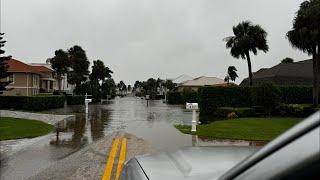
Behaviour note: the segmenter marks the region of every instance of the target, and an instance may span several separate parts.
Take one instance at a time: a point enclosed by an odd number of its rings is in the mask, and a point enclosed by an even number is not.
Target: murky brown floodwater
[[[157,150],[172,150],[183,146],[202,145],[240,145],[249,146],[249,142],[243,141],[232,141],[210,140],[180,133],[173,125],[179,123],[190,124],[192,113],[185,110],[183,106],[169,105],[165,104],[161,101],[150,101],[148,107],[145,100],[133,97],[127,97],[123,98],[117,98],[108,102],[107,104],[89,104],[89,114],[85,115],[84,105],[68,106],[62,109],[54,109],[49,112],[64,114],[76,114],[76,120],[60,122],[57,127],[57,131],[45,136],[35,143],[9,157],[2,162],[0,170],[1,178],[12,179],[19,173],[26,177],[33,175],[60,159],[67,157],[74,152],[99,139],[114,131],[123,130],[146,140]]]

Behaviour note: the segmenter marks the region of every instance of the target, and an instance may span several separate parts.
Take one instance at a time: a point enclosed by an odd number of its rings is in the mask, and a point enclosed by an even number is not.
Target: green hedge
[[[167,100],[169,104],[182,104],[184,103],[182,95],[180,92],[168,92],[167,95]]]
[[[167,99],[169,104],[185,104],[187,102],[193,103],[197,103],[199,98],[198,95],[198,93],[194,91],[189,91],[187,92],[169,92],[167,95]]]
[[[317,111],[318,109],[313,107],[311,104],[281,104],[278,109],[273,113],[276,115],[286,116],[301,117],[306,117]]]
[[[85,98],[85,96],[79,95],[75,95],[73,96],[66,96],[67,104],[70,105],[75,105],[84,104]]]
[[[27,110],[30,111],[39,111],[56,108],[64,107],[64,104],[65,100],[64,96],[0,96],[0,108],[3,109]]]
[[[214,111],[219,107],[247,107],[252,105],[251,96],[250,88],[244,87],[205,87],[199,89],[199,104],[200,110],[202,115],[209,114],[213,114]]]
[[[279,88],[281,96],[281,102],[287,104],[312,104],[313,100],[313,89],[312,87],[304,86],[279,86]]]
[[[199,89],[199,101],[200,113],[203,115],[211,115],[215,112],[218,107],[244,107],[261,106],[263,105],[259,98],[255,97],[261,92],[261,87],[244,87],[238,86],[236,87],[204,87]],[[280,102],[286,104],[312,104],[312,87],[304,86],[276,86],[279,91],[280,98]]]

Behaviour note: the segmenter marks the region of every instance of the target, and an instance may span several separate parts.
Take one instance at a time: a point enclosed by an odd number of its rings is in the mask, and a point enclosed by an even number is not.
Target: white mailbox
[[[186,103],[186,109],[193,110],[198,110],[199,108],[198,107],[198,103]]]
[[[91,103],[92,101],[92,99],[85,99],[85,103]]]
[[[92,102],[92,99],[87,99],[89,98],[87,97],[92,95],[87,95],[87,94],[86,92],[85,99],[85,113],[88,114],[88,104]]]
[[[196,127],[197,123],[196,116],[196,110],[197,110],[199,109],[198,104],[199,103],[186,103],[186,109],[194,111],[192,113],[192,120],[191,122],[192,126],[191,130],[192,132],[196,132]]]
[[[146,95],[146,100],[149,100],[150,99],[150,95]]]

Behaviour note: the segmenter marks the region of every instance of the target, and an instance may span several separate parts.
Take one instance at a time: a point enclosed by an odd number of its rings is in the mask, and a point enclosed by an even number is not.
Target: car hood
[[[216,179],[239,162],[247,157],[257,150],[257,148],[251,147],[186,147],[173,152],[162,153],[150,155],[137,156],[136,160],[142,169],[147,178],[152,180],[163,179],[184,179],[191,180],[195,179],[199,180],[204,179]]]

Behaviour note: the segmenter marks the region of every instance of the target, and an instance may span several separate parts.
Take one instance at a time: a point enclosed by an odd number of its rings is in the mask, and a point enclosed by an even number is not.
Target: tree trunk
[[[316,48],[314,48],[313,53],[313,60],[312,58],[313,62],[313,105],[316,106],[318,105],[319,89],[319,81],[318,77],[319,78],[318,72],[319,68],[318,70],[319,65],[318,64],[318,60],[319,56],[318,56]],[[318,51],[319,53],[319,48]]]
[[[248,51],[246,54],[247,60],[248,68],[249,78],[250,86],[251,88],[253,84],[252,75],[252,70],[250,56]]]
[[[60,74],[59,76],[58,74],[58,89],[60,93],[61,91],[61,79],[62,79]]]

